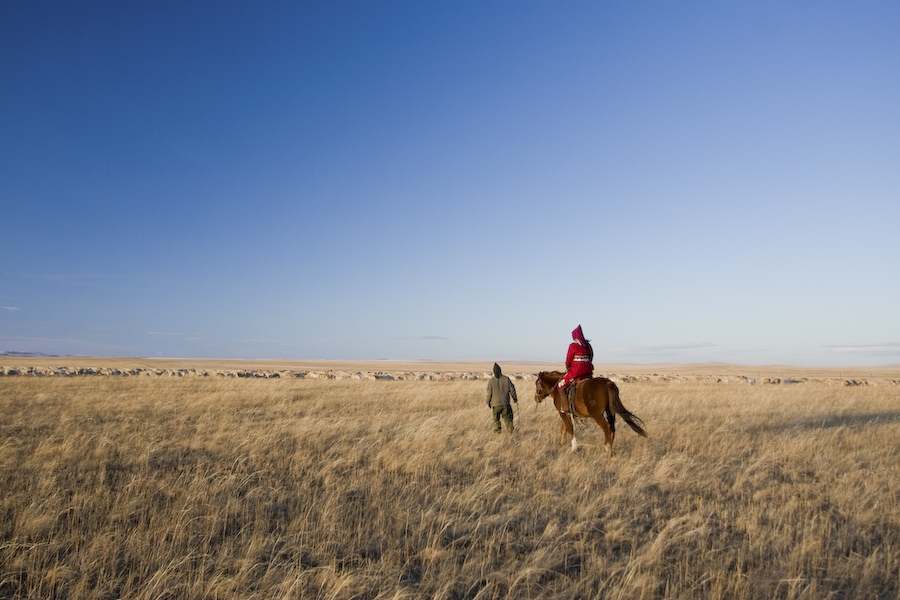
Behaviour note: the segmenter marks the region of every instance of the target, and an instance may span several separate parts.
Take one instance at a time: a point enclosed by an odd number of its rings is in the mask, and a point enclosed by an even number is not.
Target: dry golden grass
[[[278,598],[900,598],[900,386],[758,385],[699,383],[621,383],[623,403],[645,421],[650,437],[641,439],[620,422],[614,457],[606,457],[600,428],[586,424],[578,429],[580,448],[575,454],[557,444],[559,419],[549,405],[532,403],[533,383],[518,381],[517,433],[494,435],[481,381],[352,381],[86,377],[80,378],[0,377],[0,598],[186,598],[197,599]]]

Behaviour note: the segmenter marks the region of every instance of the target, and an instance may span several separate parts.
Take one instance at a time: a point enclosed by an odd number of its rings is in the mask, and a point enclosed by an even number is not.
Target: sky
[[[86,356],[391,360],[563,361],[575,325],[581,324],[595,351],[595,363],[709,362],[830,366],[900,364],[900,5],[890,1],[448,1],[158,2],[8,0],[0,5],[0,351]]]

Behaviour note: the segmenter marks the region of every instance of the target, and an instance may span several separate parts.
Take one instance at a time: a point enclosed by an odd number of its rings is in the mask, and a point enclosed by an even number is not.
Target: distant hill
[[[57,357],[60,355],[42,353],[40,352],[18,351],[0,351],[0,357]]]

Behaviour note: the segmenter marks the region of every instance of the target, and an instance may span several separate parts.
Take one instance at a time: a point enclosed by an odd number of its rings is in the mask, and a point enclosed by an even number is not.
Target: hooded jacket
[[[557,384],[558,389],[562,390],[567,389],[572,382],[580,378],[592,376],[593,372],[593,351],[589,341],[585,339],[580,324],[572,333],[573,341],[569,347],[566,359],[566,365],[567,371]]]
[[[515,387],[511,380],[507,376],[503,375],[499,365],[495,363],[493,367],[493,377],[488,381],[487,390],[487,400],[488,406],[492,408],[503,405],[510,406],[510,399],[517,404],[517,397]]]
[[[573,370],[573,365],[577,371],[593,371],[593,367],[592,363],[593,357],[593,349],[589,342],[585,338],[580,325],[572,332],[573,341],[569,346],[565,363],[567,370]]]

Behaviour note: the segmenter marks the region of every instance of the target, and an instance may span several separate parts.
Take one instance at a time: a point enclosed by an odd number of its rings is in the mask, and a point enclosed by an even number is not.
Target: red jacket
[[[569,346],[566,359],[567,377],[570,380],[589,375],[592,373],[593,369],[592,361],[593,357],[593,351],[589,344],[583,345],[577,342],[573,342]]]
[[[592,375],[593,369],[592,361],[593,357],[593,351],[591,345],[584,337],[580,325],[572,332],[573,341],[569,346],[565,363],[567,371],[564,377],[560,380],[559,385],[560,389],[564,389],[575,379]]]

